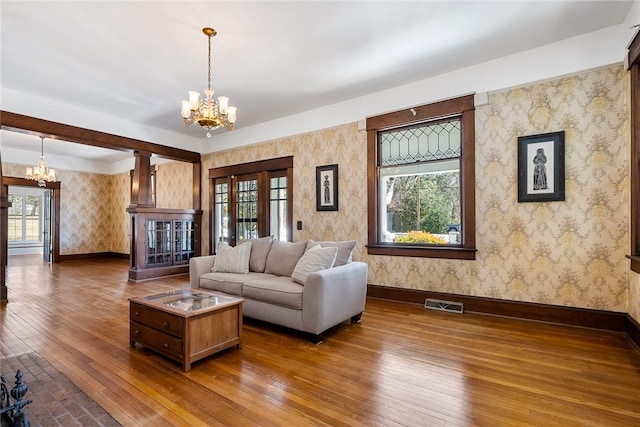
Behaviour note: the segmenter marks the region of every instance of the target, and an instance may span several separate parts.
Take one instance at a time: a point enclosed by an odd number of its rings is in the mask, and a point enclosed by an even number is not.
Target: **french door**
[[[272,235],[275,239],[289,241],[292,237],[292,157],[271,160],[209,170],[211,182],[210,192],[211,208],[211,252],[215,253],[217,247],[222,241],[234,246],[242,240],[252,239]]]

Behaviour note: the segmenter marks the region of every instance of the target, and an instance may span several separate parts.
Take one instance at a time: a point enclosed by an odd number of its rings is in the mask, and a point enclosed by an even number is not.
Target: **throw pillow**
[[[212,272],[241,273],[249,273],[249,264],[251,249],[251,243],[244,244],[233,247],[229,246],[226,242],[221,242],[217,249],[216,255]]]
[[[323,248],[319,245],[315,245],[303,255],[297,263],[292,274],[292,278],[296,282],[304,285],[309,274],[315,272],[333,267],[335,262],[338,249],[337,247],[329,247]]]
[[[267,236],[262,238],[239,241],[242,244],[251,243],[251,251],[249,265],[249,270],[252,272],[258,272],[262,273],[265,271],[266,261],[274,239],[272,236]]]
[[[265,273],[274,274],[280,276],[291,276],[296,264],[303,254],[306,247],[306,241],[296,243],[274,240],[266,262]]]
[[[339,266],[347,264],[351,262],[353,253],[355,247],[357,242],[354,240],[333,242],[335,241],[326,241],[316,242],[310,239],[309,239],[307,243],[307,250],[314,246],[318,244],[322,247],[337,247],[338,251],[336,259],[334,266]]]

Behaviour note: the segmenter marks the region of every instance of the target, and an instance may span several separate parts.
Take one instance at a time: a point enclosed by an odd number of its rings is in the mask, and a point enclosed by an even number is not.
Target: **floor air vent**
[[[463,303],[447,301],[427,298],[425,301],[424,308],[429,309],[450,312],[461,314],[463,313]]]

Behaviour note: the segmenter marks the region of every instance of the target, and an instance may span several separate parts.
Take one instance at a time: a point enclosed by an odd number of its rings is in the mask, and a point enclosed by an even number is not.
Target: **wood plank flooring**
[[[426,310],[419,306],[369,299],[360,325],[344,323],[330,331],[322,344],[315,346],[296,333],[246,319],[242,350],[231,349],[195,363],[189,373],[182,372],[181,366],[141,346],[129,347],[128,298],[189,286],[187,276],[137,283],[127,282],[127,260],[76,261],[53,265],[9,260],[8,271],[9,303],[0,308],[1,332],[0,359],[35,351],[64,374],[124,426],[303,426],[307,425],[356,426],[640,426],[640,352],[622,335],[604,332],[467,313],[460,315]]]

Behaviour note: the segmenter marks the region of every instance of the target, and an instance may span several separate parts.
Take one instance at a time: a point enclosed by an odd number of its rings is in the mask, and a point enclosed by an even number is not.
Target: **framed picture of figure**
[[[534,202],[565,201],[565,131],[550,133],[518,137],[518,202]]]
[[[317,211],[338,211],[338,167],[337,163],[332,165],[318,166],[316,169],[316,207]]]

